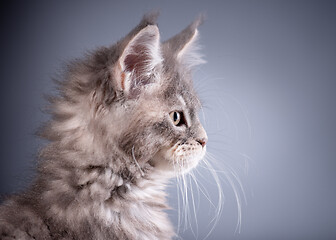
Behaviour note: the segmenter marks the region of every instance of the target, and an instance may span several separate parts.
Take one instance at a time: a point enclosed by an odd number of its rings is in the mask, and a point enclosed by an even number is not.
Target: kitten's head
[[[197,28],[202,20],[198,19],[177,35],[161,44],[159,30],[155,23],[156,15],[146,15],[137,27],[115,45],[107,48],[103,48],[92,54],[84,61],[75,63],[71,68],[69,74],[69,79],[64,88],[64,98],[69,106],[73,101],[80,106],[76,108],[80,116],[73,124],[81,122],[81,131],[86,133],[77,138],[77,146],[103,155],[112,154],[117,151],[130,159],[136,159],[140,166],[147,162],[159,169],[169,172],[183,173],[196,166],[200,159],[204,156],[206,149],[207,135],[200,122],[197,114],[200,108],[200,102],[193,88],[191,76],[191,67],[202,62],[200,56],[195,52],[196,48],[195,42],[198,34]]]

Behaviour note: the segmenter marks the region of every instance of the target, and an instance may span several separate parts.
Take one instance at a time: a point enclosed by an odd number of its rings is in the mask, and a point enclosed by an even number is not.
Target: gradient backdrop
[[[1,21],[0,122],[0,194],[7,194],[17,191],[28,185],[30,177],[34,171],[34,156],[43,142],[33,135],[39,125],[49,117],[41,112],[45,104],[42,94],[54,92],[51,78],[61,69],[63,61],[82,56],[85,51],[117,41],[136,25],[144,13],[152,9],[159,9],[161,14],[158,22],[163,40],[177,33],[202,12],[207,14],[207,21],[200,28],[202,51],[208,63],[195,70],[195,84],[205,105],[203,121],[210,139],[208,144],[209,158],[215,158],[220,167],[216,167],[221,178],[225,201],[221,216],[209,239],[244,239],[249,240],[290,239],[336,239],[336,93],[336,3],[332,1],[123,1],[10,1],[6,4],[1,3]],[[211,220],[215,213],[214,208],[200,191],[199,198],[195,189],[197,225],[194,220],[187,229],[181,223],[180,236],[184,239],[203,239],[211,229]],[[197,176],[205,194],[205,188],[216,206],[217,193],[216,186],[207,170],[200,167]],[[174,181],[169,192],[172,207],[178,209],[176,189]],[[234,188],[241,203],[241,229],[236,229],[238,217]],[[176,209],[169,212],[176,227],[178,219]],[[240,186],[240,182],[244,189],[246,200]]]

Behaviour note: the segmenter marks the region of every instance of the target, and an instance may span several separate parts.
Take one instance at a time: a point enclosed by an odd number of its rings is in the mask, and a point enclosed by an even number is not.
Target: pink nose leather
[[[202,146],[203,147],[206,145],[207,139],[198,139],[197,142],[199,142]]]

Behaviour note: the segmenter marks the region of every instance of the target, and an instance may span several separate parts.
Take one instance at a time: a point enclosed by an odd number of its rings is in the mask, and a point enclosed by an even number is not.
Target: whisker
[[[135,157],[134,152],[134,146],[133,144],[132,151],[132,157],[135,163],[139,170],[142,177],[144,176],[144,173],[139,164]]]
[[[233,169],[226,165],[226,167],[221,170],[216,170],[216,172],[218,172],[223,173],[226,179],[230,185],[233,192],[235,196],[237,207],[237,216],[238,216],[236,228],[235,232],[236,232],[240,233],[241,229],[242,210],[241,205],[241,199],[240,194],[236,187],[235,180],[234,182],[235,179],[239,186],[239,188],[244,198],[246,204],[246,197],[245,192],[243,188],[242,184],[236,173]],[[208,157],[210,158],[214,158],[209,152]],[[231,176],[233,176],[233,180],[232,178]]]
[[[209,232],[204,239],[205,239],[210,236],[210,235],[213,231],[219,220],[219,217],[222,211],[223,201],[223,194],[219,178],[217,174],[214,170],[212,166],[207,160],[208,159],[204,158],[203,161],[208,167],[208,170],[212,173],[212,177],[213,177],[216,183],[218,192],[218,204],[216,208],[216,213],[212,220],[209,222],[212,223],[213,221],[213,225]]]
[[[188,175],[189,182],[190,186],[190,192],[192,204],[193,215],[195,222],[196,229],[196,233],[194,232],[191,222],[190,223],[191,230],[193,234],[196,239],[198,238],[198,223],[196,213],[195,198],[194,200],[193,188],[191,180],[192,177],[191,177],[193,173],[191,171]]]
[[[199,189],[200,191],[203,195],[208,201],[213,208],[214,208],[215,210],[216,206],[211,199],[209,192],[208,192],[206,187],[204,187],[204,185],[200,182],[199,181],[199,186],[202,186]],[[197,169],[198,174],[201,176],[202,176],[200,172]],[[204,176],[203,178],[207,181],[207,180]],[[209,184],[211,184],[210,182]]]
[[[180,185],[180,176],[177,170],[176,171],[176,166],[175,161],[172,161],[173,163],[174,172],[176,176],[176,179],[175,177],[177,184],[177,191],[178,213],[178,220],[177,233],[181,232],[180,231],[181,219],[181,214],[180,197],[180,191],[182,192]]]

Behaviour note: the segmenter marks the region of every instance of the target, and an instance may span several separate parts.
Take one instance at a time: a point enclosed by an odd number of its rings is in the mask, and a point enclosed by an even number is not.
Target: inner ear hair
[[[148,25],[137,33],[129,42],[124,49],[117,63],[116,68],[117,77],[119,88],[127,93],[131,91],[144,85],[148,84],[148,79],[152,74],[156,66],[162,62],[162,59],[160,47],[160,36],[158,27],[155,25]]]
[[[204,15],[199,15],[193,22],[182,31],[173,37],[163,43],[167,46],[179,62],[183,64],[187,67],[193,67],[193,66],[205,63],[206,62],[202,59],[202,55],[199,52],[200,46],[199,48],[198,42],[199,34],[197,28],[203,23],[204,19]]]

